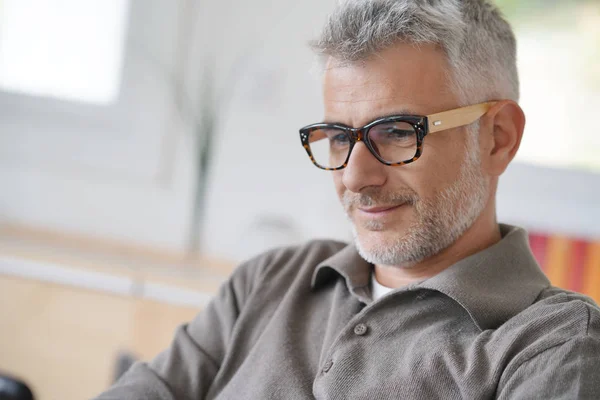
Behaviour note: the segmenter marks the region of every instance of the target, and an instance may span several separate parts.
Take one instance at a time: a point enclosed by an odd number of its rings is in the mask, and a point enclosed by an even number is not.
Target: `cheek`
[[[422,165],[417,165],[423,160],[419,159],[415,163],[398,167],[389,167],[394,169],[390,171],[387,189],[393,192],[401,192],[406,191],[413,192],[420,198],[425,198],[429,196],[429,185],[431,181],[428,178],[428,168],[426,168]]]
[[[414,167],[414,173],[410,175],[411,184],[418,193],[424,197],[430,197],[458,179],[463,161],[465,157],[465,145],[463,141],[463,132],[455,131],[451,131],[447,133],[438,134],[439,137],[426,138],[423,154],[420,159],[415,162]]]

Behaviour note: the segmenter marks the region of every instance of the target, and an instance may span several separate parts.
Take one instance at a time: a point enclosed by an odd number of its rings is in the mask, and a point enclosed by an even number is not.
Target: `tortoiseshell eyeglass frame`
[[[301,142],[313,164],[321,169],[331,171],[343,169],[347,166],[352,150],[356,143],[362,141],[377,160],[388,166],[401,166],[414,162],[422,155],[424,139],[428,134],[439,132],[471,124],[483,116],[497,102],[493,101],[459,108],[425,116],[407,115],[400,115],[387,117],[375,120],[360,128],[354,128],[339,124],[317,123],[303,127],[299,130]],[[390,122],[404,122],[410,124],[416,132],[417,145],[415,155],[410,159],[398,162],[389,162],[381,158],[374,149],[369,137],[369,131],[373,126]],[[313,131],[326,128],[334,128],[342,130],[347,133],[351,143],[346,160],[339,167],[331,168],[322,166],[316,162],[310,149],[310,135]]]

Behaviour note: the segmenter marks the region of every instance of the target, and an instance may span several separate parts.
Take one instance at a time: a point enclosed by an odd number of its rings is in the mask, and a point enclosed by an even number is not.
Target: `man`
[[[332,170],[335,187],[353,228],[355,243],[351,245],[329,241],[314,241],[303,246],[276,250],[262,255],[240,266],[207,308],[193,322],[179,329],[171,347],[148,364],[138,363],[100,399],[495,399],[600,398],[600,310],[589,298],[552,287],[531,255],[525,230],[496,223],[495,194],[499,178],[518,151],[526,120],[519,105],[514,33],[489,0],[349,0],[337,8],[314,47],[325,58],[324,88],[325,122],[307,126],[300,131],[302,144],[316,167]]]

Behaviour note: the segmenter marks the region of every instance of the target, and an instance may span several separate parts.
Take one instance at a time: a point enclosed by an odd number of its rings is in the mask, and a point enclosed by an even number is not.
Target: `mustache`
[[[385,206],[390,206],[404,204],[414,205],[419,201],[419,197],[414,191],[406,189],[406,190],[392,192],[373,189],[366,189],[359,193],[354,193],[349,191],[345,191],[342,197],[342,202],[345,209],[348,210],[352,208],[362,207]]]

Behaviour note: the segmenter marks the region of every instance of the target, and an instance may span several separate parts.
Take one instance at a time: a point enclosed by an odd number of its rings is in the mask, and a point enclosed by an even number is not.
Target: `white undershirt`
[[[373,301],[375,301],[396,289],[392,288],[391,288],[381,285],[377,280],[373,271],[371,274],[371,289],[372,297]]]

